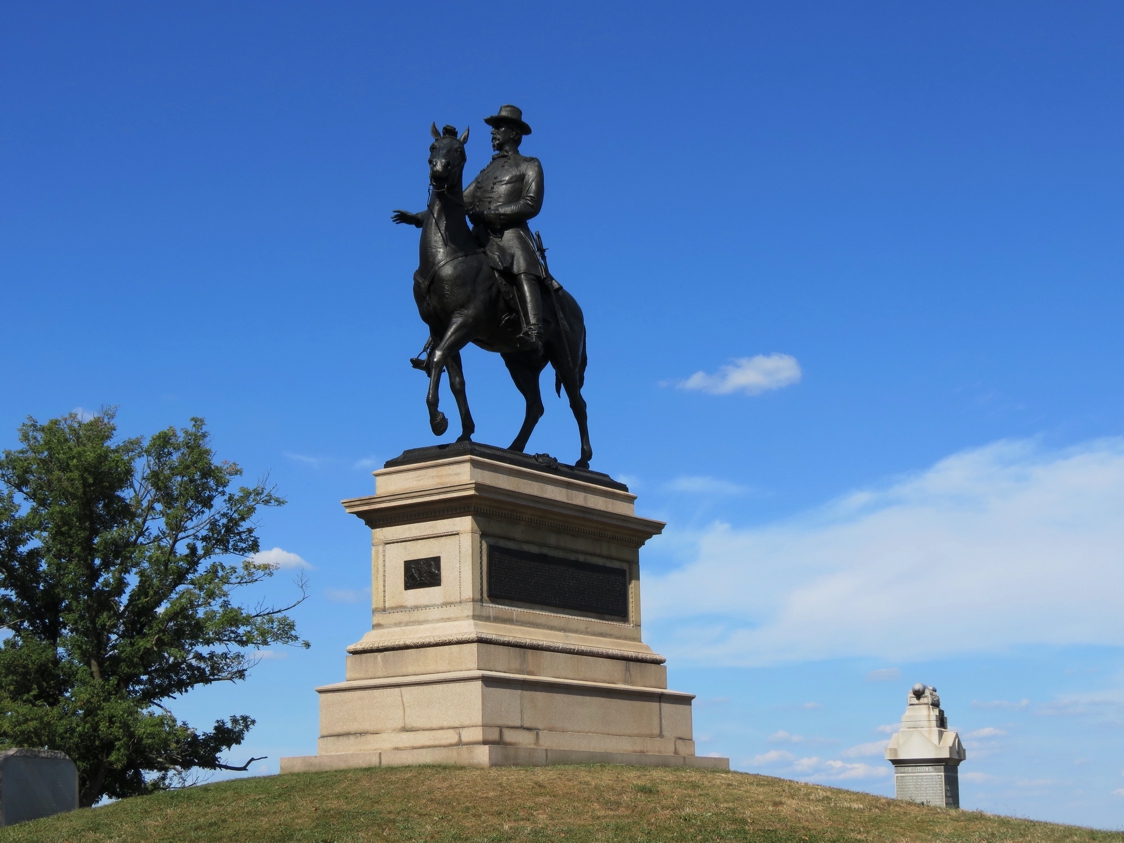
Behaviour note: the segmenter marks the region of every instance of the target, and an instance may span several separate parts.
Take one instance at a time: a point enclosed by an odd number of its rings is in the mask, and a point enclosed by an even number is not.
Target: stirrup
[[[516,343],[519,348],[523,350],[535,350],[541,352],[543,347],[542,333],[538,331],[529,331],[525,330],[516,336]]]

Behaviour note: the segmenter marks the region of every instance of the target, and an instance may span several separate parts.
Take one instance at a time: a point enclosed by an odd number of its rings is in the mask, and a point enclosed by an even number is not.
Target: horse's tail
[[[568,331],[561,331],[562,341],[567,347],[566,359],[570,361],[577,359],[575,375],[579,390],[584,386],[584,377],[588,361],[586,347],[586,339],[583,313],[580,306],[568,291],[562,289],[555,295],[555,306],[560,311],[564,308],[570,312],[565,316],[570,330],[576,334],[576,338],[568,335]],[[555,387],[556,395],[560,397],[563,384],[560,372],[556,366],[555,371]],[[575,338],[578,349],[573,349],[571,343]]]

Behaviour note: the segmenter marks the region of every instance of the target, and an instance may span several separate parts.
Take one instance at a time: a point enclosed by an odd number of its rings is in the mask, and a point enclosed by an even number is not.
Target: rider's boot
[[[517,276],[515,285],[523,318],[524,326],[523,330],[517,338],[517,344],[521,349],[534,350],[537,354],[542,352],[542,313],[541,292],[538,279],[534,276],[529,274],[521,274]]]

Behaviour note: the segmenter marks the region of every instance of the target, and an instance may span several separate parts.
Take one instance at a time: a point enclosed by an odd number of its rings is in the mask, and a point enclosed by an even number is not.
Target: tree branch
[[[268,756],[258,757],[259,758],[251,757],[243,766],[232,766],[216,762],[215,768],[231,771],[248,771],[249,766],[254,762],[260,760],[265,760]]]

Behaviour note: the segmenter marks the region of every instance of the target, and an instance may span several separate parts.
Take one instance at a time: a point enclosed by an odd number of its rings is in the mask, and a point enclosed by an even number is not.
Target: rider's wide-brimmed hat
[[[485,118],[484,122],[492,127],[503,124],[510,124],[516,126],[524,136],[531,134],[531,127],[523,121],[521,109],[513,105],[502,105],[496,115]]]

